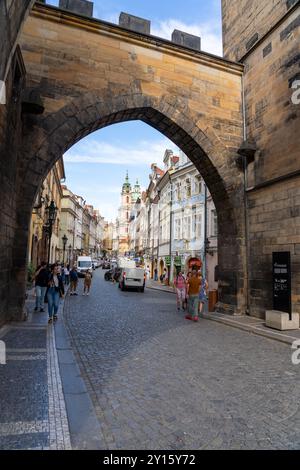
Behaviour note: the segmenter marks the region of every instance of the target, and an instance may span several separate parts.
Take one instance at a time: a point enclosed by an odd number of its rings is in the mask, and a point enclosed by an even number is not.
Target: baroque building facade
[[[34,269],[43,261],[47,261],[48,257],[48,252],[50,249],[49,262],[53,263],[60,259],[60,227],[62,215],[62,211],[63,189],[62,182],[65,178],[65,170],[62,158],[53,167],[44,180],[36,198],[31,216],[30,229],[28,240],[28,262]],[[52,201],[54,201],[57,211],[56,219],[52,229],[51,241],[49,247],[49,235],[47,231],[47,208]]]
[[[185,273],[194,268],[205,272],[211,289],[217,288],[216,275],[218,261],[217,252],[217,223],[216,210],[209,192],[198,171],[183,152],[179,151],[179,156],[174,155],[171,150],[166,150],[163,159],[164,169],[159,168],[156,163],[151,166],[150,182],[148,188],[136,202],[132,209],[129,226],[130,240],[130,252],[131,256],[142,258],[145,266],[149,267],[152,278],[157,269],[158,277],[167,271],[168,275],[168,282],[172,283],[177,272],[181,270]]]

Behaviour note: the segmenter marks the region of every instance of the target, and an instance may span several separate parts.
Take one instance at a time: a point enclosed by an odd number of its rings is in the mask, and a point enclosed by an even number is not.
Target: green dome
[[[122,191],[123,193],[127,193],[131,191],[131,184],[129,182],[128,172],[127,170],[125,181],[122,187]]]

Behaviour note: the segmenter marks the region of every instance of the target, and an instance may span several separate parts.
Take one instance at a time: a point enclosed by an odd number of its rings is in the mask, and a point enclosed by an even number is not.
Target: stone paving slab
[[[289,344],[292,344],[295,340],[300,339],[300,329],[289,331],[278,331],[270,328],[265,325],[265,320],[244,315],[242,316],[233,316],[225,315],[219,312],[206,312],[201,315],[204,318],[222,323],[229,326],[238,328],[259,335],[282,342]],[[147,281],[147,288],[163,292],[166,292],[175,294],[174,289],[168,286],[163,285],[158,281],[154,281],[151,279]]]
[[[290,345],[296,340],[300,340],[300,330],[284,331],[278,331],[270,328],[265,325],[265,320],[247,316],[230,316],[217,312],[211,312],[209,313],[203,313],[202,316],[203,318],[214,321],[219,322],[225,325],[247,331],[257,335],[263,336],[267,338],[282,342]]]
[[[8,324],[0,330],[0,339],[6,343],[6,364],[0,365],[0,449],[4,450],[33,449],[71,449],[67,417],[60,379],[60,375],[57,357],[53,325],[47,325],[47,313],[33,312],[34,304],[34,299],[31,291],[27,303],[27,307],[29,314],[26,322]]]
[[[122,292],[111,284],[102,281],[102,275],[96,272],[90,297],[68,297],[65,306],[65,315],[80,368],[95,408],[100,426],[99,440],[106,449],[299,449],[300,409],[300,395],[299,366],[292,365],[290,345],[259,336],[237,328],[228,328],[222,323],[201,318],[198,323],[185,320],[183,312],[177,312],[175,297],[162,292],[146,289],[144,294],[132,292]]]

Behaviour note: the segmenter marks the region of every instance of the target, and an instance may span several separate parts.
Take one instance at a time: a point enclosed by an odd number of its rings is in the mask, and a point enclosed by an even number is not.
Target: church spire
[[[141,193],[141,187],[138,181],[138,179],[137,178],[136,183],[133,188],[132,194],[132,198],[135,203],[139,197],[140,199]]]
[[[122,193],[129,193],[131,190],[131,186],[129,182],[128,170],[127,169],[126,174],[125,181],[122,188]]]

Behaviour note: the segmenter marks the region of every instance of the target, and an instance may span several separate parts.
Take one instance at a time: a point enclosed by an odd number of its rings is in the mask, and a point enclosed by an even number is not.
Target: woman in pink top
[[[183,272],[179,272],[176,277],[174,281],[174,285],[176,289],[177,299],[177,308],[179,311],[181,306],[183,311],[184,309],[184,304],[186,297],[186,281],[182,273]]]

